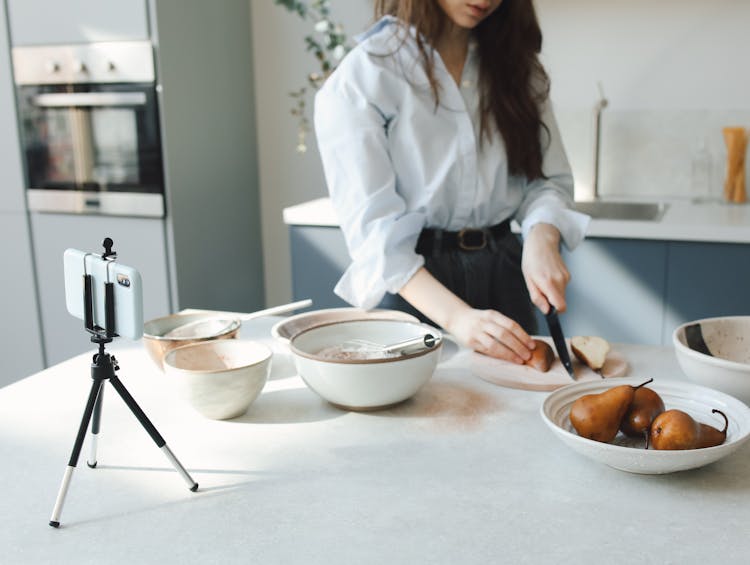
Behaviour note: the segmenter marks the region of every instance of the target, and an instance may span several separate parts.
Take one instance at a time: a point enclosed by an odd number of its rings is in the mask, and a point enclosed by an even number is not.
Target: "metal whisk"
[[[382,353],[402,353],[409,350],[426,348],[430,349],[436,346],[440,341],[431,334],[428,333],[417,337],[391,344],[383,344],[364,339],[359,339],[355,338],[345,341],[341,346],[343,350],[354,350],[363,348],[372,351]]]

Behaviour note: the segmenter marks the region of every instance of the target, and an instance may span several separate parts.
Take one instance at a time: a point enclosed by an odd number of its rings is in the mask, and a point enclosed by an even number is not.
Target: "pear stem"
[[[711,413],[718,413],[724,418],[725,424],[724,429],[720,432],[724,434],[725,434],[728,428],[728,420],[726,415],[721,411],[717,409],[713,409]]]
[[[650,379],[639,385],[633,388],[637,389],[642,387],[650,383],[655,379],[651,378]]]

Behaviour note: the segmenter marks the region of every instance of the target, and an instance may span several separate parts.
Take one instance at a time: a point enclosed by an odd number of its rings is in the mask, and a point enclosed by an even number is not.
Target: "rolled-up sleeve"
[[[389,118],[361,93],[343,80],[335,81],[335,74],[316,95],[314,117],[315,131],[329,193],[340,223],[352,261],[335,288],[335,293],[351,304],[363,308],[374,308],[387,292],[397,293],[424,263],[424,258],[415,252],[417,238],[426,221],[423,213],[408,212],[404,200],[396,191],[396,176],[389,156],[386,129]]]
[[[516,219],[521,224],[522,234],[525,239],[531,228],[538,223],[548,223],[557,227],[567,248],[572,250],[583,240],[590,220],[589,216],[572,210],[573,196],[573,176],[563,146],[560,133],[550,103],[545,103],[542,114],[542,120],[550,133],[542,132],[543,161],[542,167],[545,178],[540,178],[526,184],[522,201],[516,214]]]

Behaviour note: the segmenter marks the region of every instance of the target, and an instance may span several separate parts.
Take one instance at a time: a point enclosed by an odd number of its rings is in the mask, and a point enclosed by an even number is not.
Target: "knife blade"
[[[550,310],[545,316],[558,356],[566,370],[573,380],[576,379],[565,339],[558,316],[556,308],[550,305]]]

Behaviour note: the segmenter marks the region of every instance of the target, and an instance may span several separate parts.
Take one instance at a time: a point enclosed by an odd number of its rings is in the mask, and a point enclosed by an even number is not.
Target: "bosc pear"
[[[665,406],[661,397],[652,389],[645,387],[635,389],[633,400],[630,406],[624,416],[619,429],[626,435],[632,437],[642,437],[646,440],[648,449],[649,435],[650,428],[654,419],[660,414],[665,411]]]
[[[712,413],[719,413],[724,418],[724,427],[721,431],[709,425],[698,422],[688,414],[680,410],[673,409],[664,412],[655,418],[651,425],[650,442],[653,448],[659,450],[679,450],[705,448],[720,445],[725,441],[728,425],[728,420],[725,414],[719,410],[713,408]]]
[[[635,390],[654,380],[650,379],[636,387],[629,385],[622,385],[611,388],[601,393],[584,395],[572,403],[569,416],[571,423],[581,437],[602,442],[611,442],[617,434],[622,420],[633,400]]]

